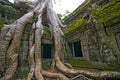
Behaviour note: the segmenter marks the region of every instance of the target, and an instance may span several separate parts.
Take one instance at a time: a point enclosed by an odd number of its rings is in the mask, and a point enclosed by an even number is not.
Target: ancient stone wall
[[[86,3],[90,6],[85,6],[83,10],[80,9],[76,11],[72,17],[73,18],[74,18],[72,21],[71,17],[68,20],[68,21],[71,20],[70,23],[68,22],[66,22],[70,24],[67,25],[69,26],[63,29],[63,30],[65,34],[67,39],[70,43],[74,43],[76,41],[81,41],[82,51],[84,59],[94,62],[101,63],[109,64],[107,65],[113,64],[113,62],[119,62],[120,50],[119,46],[120,44],[120,20],[119,22],[120,17],[120,13],[117,12],[120,10],[119,7],[118,9],[120,2],[118,1],[119,2],[112,0],[105,1],[103,0],[95,1],[92,0],[92,4],[91,5],[91,2]],[[74,17],[75,13],[77,14],[77,18],[76,16]],[[80,12],[82,13],[78,14]],[[108,9],[111,8],[113,9]],[[71,54],[73,54],[72,52]],[[83,14],[82,12],[83,11]]]

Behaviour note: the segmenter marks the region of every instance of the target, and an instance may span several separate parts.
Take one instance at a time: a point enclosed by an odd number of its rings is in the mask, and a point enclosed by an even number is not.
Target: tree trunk
[[[42,66],[41,57],[41,38],[43,33],[42,29],[43,31],[42,27],[43,28],[41,16],[42,15],[41,13],[38,17],[38,20],[36,24],[35,38],[35,76],[37,80],[44,80],[41,73]]]
[[[21,19],[16,20],[16,22],[8,26],[12,26],[14,27],[10,27],[9,32],[8,30],[7,34],[3,34],[7,36],[4,36],[5,38],[4,37],[2,43],[7,43],[3,45],[0,45],[0,46],[4,46],[4,47],[0,49],[1,54],[5,54],[6,58],[7,59],[3,59],[6,60],[6,69],[5,76],[3,78],[4,80],[8,80],[12,78],[15,72],[17,66],[18,60],[18,53],[20,45],[21,39],[22,34],[26,23],[32,22],[31,21],[33,15],[33,12],[29,12],[29,13],[20,18]]]
[[[55,78],[61,80],[66,80],[75,79],[73,78],[69,78],[69,76],[65,74],[71,74],[78,75],[86,80],[88,80],[90,79],[85,77],[86,75],[92,77],[101,77],[99,78],[108,77],[115,77],[120,78],[120,72],[101,71],[96,72],[92,71],[84,70],[78,70],[65,66],[63,62],[62,62],[65,52],[64,47],[65,49],[64,41],[63,43],[64,38],[64,34],[61,29],[62,25],[63,26],[58,18],[56,13],[54,11],[52,5],[52,0],[36,0],[32,2],[28,2],[20,0],[21,1],[17,0],[16,4],[20,6],[18,7],[23,7],[27,8],[31,10],[32,11],[26,14],[22,17],[14,22],[13,24],[9,25],[5,25],[5,28],[4,26],[1,33],[0,44],[0,61],[2,65],[0,65],[1,69],[0,68],[0,72],[4,72],[3,70],[5,70],[5,73],[3,77],[0,80],[12,80],[12,78],[16,70],[16,68],[18,64],[18,54],[20,46],[22,34],[24,30],[25,25],[32,22],[34,31],[31,34],[30,41],[30,45],[29,49],[30,49],[29,53],[30,71],[28,74],[27,80],[31,80],[33,77],[33,75],[36,79],[37,80],[44,80],[44,77],[53,78]],[[50,28],[54,38],[55,52],[55,54],[52,63],[52,69],[55,71],[53,72],[46,71],[42,69],[41,48],[41,40],[43,33],[43,25],[42,23],[44,22],[43,18],[46,18],[47,23],[45,24],[48,24]],[[33,17],[37,18],[35,19],[35,21]],[[44,15],[43,17],[43,13],[45,13]]]
[[[34,44],[30,51],[30,55],[29,53],[30,57],[29,55],[31,67],[30,68],[30,72],[29,72],[27,80],[31,80],[34,74],[35,70],[35,66],[34,55]]]

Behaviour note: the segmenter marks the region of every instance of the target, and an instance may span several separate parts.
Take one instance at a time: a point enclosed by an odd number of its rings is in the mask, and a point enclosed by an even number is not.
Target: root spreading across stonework
[[[61,23],[53,9],[52,4],[52,0],[36,0],[32,2],[28,2],[20,0],[17,0],[16,5],[20,6],[21,7],[26,7],[28,8],[30,12],[29,12],[19,19],[14,22],[14,23],[9,25],[5,25],[2,30],[0,41],[0,55],[1,59],[6,62],[5,69],[5,73],[3,77],[0,80],[12,80],[13,77],[15,73],[18,63],[18,54],[20,46],[22,34],[26,24],[31,23],[29,24],[33,24],[33,32],[31,35],[30,40],[30,44],[29,48],[30,48],[29,54],[30,70],[28,74],[27,80],[31,80],[34,76],[36,80],[45,80],[45,77],[62,80],[74,80],[78,77],[81,79],[88,80],[92,80],[90,78],[97,77],[101,77],[99,78],[106,77],[115,77],[120,78],[120,72],[102,71],[98,72],[94,71],[82,70],[78,70],[66,67],[62,62],[62,58],[60,57],[64,54],[63,51],[64,45],[62,45],[62,41],[64,37],[64,34],[61,29]],[[46,18],[46,21],[50,28],[53,35],[54,43],[55,47],[55,51],[54,58],[52,64],[52,70],[54,70],[54,72],[52,71],[46,71],[42,69],[41,49],[41,38],[43,34],[43,26],[42,22],[43,18]],[[71,78],[67,75],[69,74],[76,75],[74,78]],[[37,21],[33,19],[34,15],[37,19]],[[44,15],[47,17],[43,17],[43,13],[45,13]],[[1,55],[4,55],[3,58]],[[88,78],[87,76],[89,76],[89,78]],[[25,5],[22,5],[23,4]]]

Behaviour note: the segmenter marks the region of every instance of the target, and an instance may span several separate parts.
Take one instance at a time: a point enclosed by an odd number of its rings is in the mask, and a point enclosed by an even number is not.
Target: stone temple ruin
[[[69,15],[64,18],[63,23],[63,24],[67,26],[62,28],[66,38],[65,47],[65,53],[63,56],[64,61],[68,63],[71,63],[73,67],[78,68],[96,69],[101,70],[107,70],[120,71],[120,67],[119,69],[120,63],[120,1],[118,0],[85,0],[85,2]],[[25,74],[29,72],[29,63],[27,59],[30,57],[28,57],[29,49],[29,39],[32,31],[31,30],[31,25],[27,25],[23,33],[22,38],[21,46],[19,52],[18,67],[16,72],[15,77],[22,77],[27,75]],[[13,6],[14,5],[6,0],[1,0],[0,3],[0,28],[1,30],[3,24],[8,24],[12,22],[26,13],[26,10],[22,9],[23,8],[19,9]],[[46,23],[43,23],[45,27],[44,28],[44,33],[42,39],[42,51],[43,67],[44,69],[48,69],[50,65],[51,61],[52,56],[53,58],[54,52],[54,45],[53,39],[51,35],[51,33]],[[2,75],[4,66],[0,65],[0,78]],[[3,62],[0,58],[0,64],[4,63]],[[80,80],[78,79],[73,79],[76,80]]]

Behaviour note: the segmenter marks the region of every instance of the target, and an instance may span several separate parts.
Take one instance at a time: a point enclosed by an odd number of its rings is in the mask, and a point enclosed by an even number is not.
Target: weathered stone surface
[[[81,45],[83,56],[85,59],[91,61],[99,63],[103,63],[112,64],[112,60],[113,61],[120,58],[117,57],[120,56],[119,40],[120,26],[120,22],[119,17],[120,13],[117,12],[120,10],[119,7],[120,2],[118,1],[119,2],[112,0],[92,0],[92,4],[88,1],[90,0],[86,0],[86,3],[85,3],[79,7],[65,19],[65,24],[69,25],[68,26],[68,28],[63,29],[66,35],[67,40],[72,44],[73,43],[76,41],[81,41]],[[112,9],[108,9],[111,7],[112,7]],[[81,20],[84,20],[83,23]],[[110,14],[114,14],[113,16]],[[81,23],[77,23],[80,22],[81,21]],[[118,13],[119,15],[117,15]],[[86,4],[88,5],[85,5]],[[94,14],[95,13],[97,14]],[[104,14],[105,13],[107,14]]]
[[[97,18],[99,17],[93,14],[94,9],[98,9],[99,10],[103,6],[113,0],[92,0],[92,2],[87,2],[89,0],[86,0],[86,3],[86,4],[81,5],[75,12],[72,13],[68,19],[66,19],[65,23],[69,26],[74,23],[77,23],[79,24],[72,26],[76,28],[72,28],[67,34],[65,31],[65,33],[68,43],[66,43],[67,50],[68,50],[67,54],[65,54],[65,58],[68,58],[73,57],[73,47],[74,46],[70,45],[77,41],[81,41],[81,45],[83,56],[84,59],[90,61],[100,63],[104,63],[109,65],[113,63],[111,62],[117,59],[118,61],[120,54],[120,28],[120,16],[115,16],[115,17],[104,22],[104,20],[101,24]],[[29,49],[29,40],[31,29],[31,25],[28,25],[28,27],[27,25],[23,34],[20,51],[19,52],[19,61],[18,69],[15,76],[17,77],[20,75],[27,76],[23,74],[18,74],[24,72],[28,72],[29,68],[29,64],[28,60],[29,56],[28,57]],[[53,44],[53,38],[50,32],[51,31],[45,30],[44,33],[42,40],[42,43],[49,44]],[[6,63],[2,61],[4,60],[0,61],[0,69],[0,78],[4,73],[4,68],[6,67],[2,67],[2,66],[6,65],[1,63]],[[0,58],[5,58],[5,54],[0,54]],[[9,15],[7,16],[3,17],[6,19],[7,19]],[[79,8],[81,9],[79,11]],[[1,46],[2,44],[2,43],[0,44]],[[11,15],[10,18],[11,20]],[[81,22],[79,23],[77,22]],[[47,80],[47,78],[45,79]],[[50,80],[49,78],[48,80]],[[75,80],[77,80],[76,78]],[[15,18],[16,20],[16,17]]]

